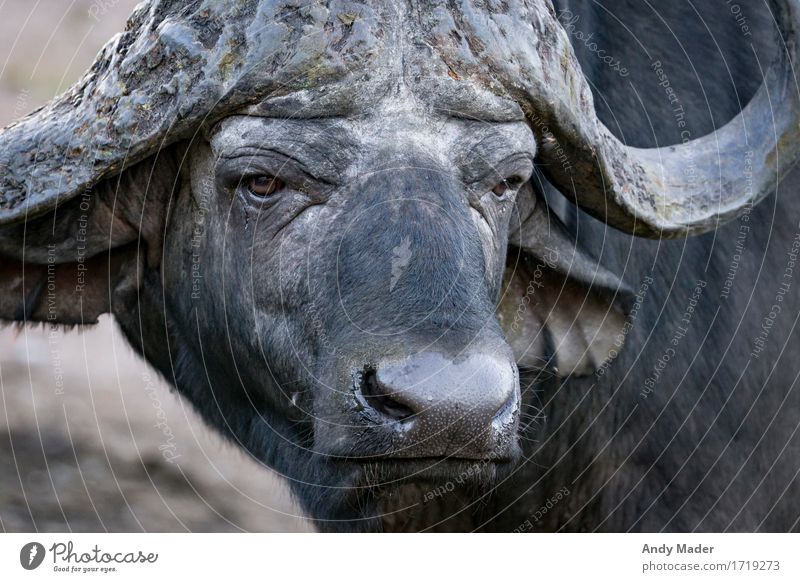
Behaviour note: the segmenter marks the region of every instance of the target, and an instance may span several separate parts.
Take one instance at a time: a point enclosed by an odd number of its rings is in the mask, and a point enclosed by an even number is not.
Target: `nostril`
[[[377,376],[377,372],[375,368],[371,366],[366,366],[361,373],[361,381],[360,390],[370,407],[391,418],[401,421],[405,420],[414,415],[414,411],[407,406],[399,402],[391,397],[392,390],[380,383]]]
[[[493,426],[497,428],[505,424],[513,421],[515,417],[515,413],[518,407],[518,399],[515,394],[512,393],[511,397],[504,403],[494,415],[492,422]]]

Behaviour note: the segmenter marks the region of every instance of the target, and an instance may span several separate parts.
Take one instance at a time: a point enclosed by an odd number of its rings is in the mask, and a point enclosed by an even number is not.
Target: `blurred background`
[[[127,345],[110,316],[93,329],[69,331],[5,326],[0,329],[0,532],[118,531],[312,531],[281,478],[217,437]],[[131,0],[0,0],[0,127],[25,114],[67,89],[89,66],[102,45],[124,26],[128,15],[138,2]]]

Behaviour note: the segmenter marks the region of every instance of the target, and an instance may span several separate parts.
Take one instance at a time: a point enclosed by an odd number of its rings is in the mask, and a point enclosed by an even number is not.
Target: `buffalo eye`
[[[517,177],[511,177],[500,182],[493,187],[492,191],[498,198],[502,198],[508,191],[512,190],[516,190],[522,183],[522,179]]]
[[[263,198],[268,197],[281,190],[285,187],[285,183],[277,177],[266,175],[260,175],[249,178],[246,183],[246,186],[249,192],[254,196]]]

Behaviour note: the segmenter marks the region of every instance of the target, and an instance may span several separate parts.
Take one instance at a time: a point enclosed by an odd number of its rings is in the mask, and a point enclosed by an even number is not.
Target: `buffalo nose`
[[[366,404],[384,424],[394,424],[403,435],[404,446],[397,452],[397,456],[440,456],[449,455],[468,458],[485,458],[502,448],[515,431],[519,399],[519,382],[515,363],[509,358],[481,353],[452,358],[437,352],[423,352],[399,361],[382,363],[365,369],[361,377],[361,393]]]

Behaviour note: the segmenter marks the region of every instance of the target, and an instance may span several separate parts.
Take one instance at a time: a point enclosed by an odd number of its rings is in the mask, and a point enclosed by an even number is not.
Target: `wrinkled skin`
[[[479,460],[499,450],[497,463],[488,463],[474,479],[486,488],[498,467],[508,465],[517,455],[516,436],[481,453],[463,442],[446,449],[445,436],[407,445],[377,428],[368,429],[349,403],[355,403],[352,375],[369,363],[431,350],[448,354],[488,353],[510,362],[514,359],[493,313],[501,288],[509,228],[517,192],[532,173],[535,141],[520,111],[497,121],[511,105],[489,111],[494,121],[456,119],[442,112],[448,105],[400,83],[386,88],[385,96],[364,111],[353,112],[342,102],[342,118],[311,119],[232,116],[212,126],[204,137],[187,146],[182,187],[173,201],[163,259],[165,305],[172,336],[175,382],[222,431],[289,477],[301,500],[317,499],[310,509],[327,529],[380,528],[382,524],[357,521],[381,510],[368,504],[362,514],[350,514],[350,507],[365,506],[379,491],[360,490],[368,477],[380,483],[418,473],[415,481],[427,482],[460,472],[469,458]],[[248,191],[248,176],[280,176],[286,186],[265,198]],[[407,240],[411,257],[393,282],[393,249],[401,248]],[[135,340],[139,322],[121,316],[122,327]],[[144,298],[143,312],[161,310],[148,304],[161,293],[153,289]],[[379,458],[370,466],[353,462],[363,456]],[[351,494],[360,498],[346,502],[337,499]],[[357,519],[338,524],[325,519]],[[199,395],[211,390],[213,399]]]

